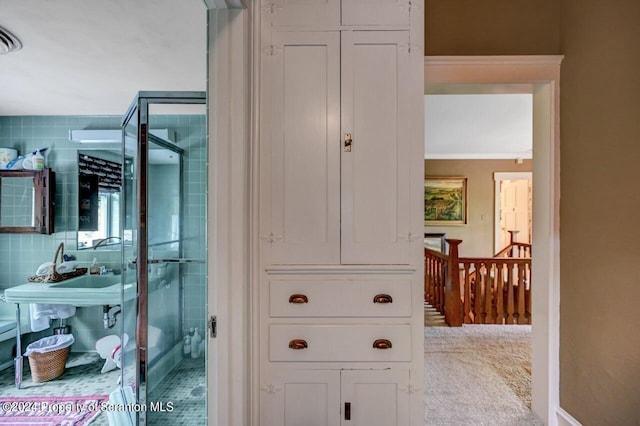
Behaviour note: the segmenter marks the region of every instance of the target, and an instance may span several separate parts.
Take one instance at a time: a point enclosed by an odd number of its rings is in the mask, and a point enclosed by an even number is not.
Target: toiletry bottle
[[[33,170],[43,170],[45,161],[44,157],[39,150],[35,151],[32,157],[32,166]]]
[[[93,258],[93,260],[90,266],[89,270],[90,274],[94,275],[94,274],[98,275],[100,271],[98,266],[97,263],[97,258]]]
[[[198,332],[198,328],[195,328],[194,334],[192,338],[191,339],[191,358],[198,358],[200,354],[200,343],[202,339],[201,338]]]
[[[184,337],[183,342],[183,353],[184,357],[190,357],[191,349],[191,338],[187,333]]]

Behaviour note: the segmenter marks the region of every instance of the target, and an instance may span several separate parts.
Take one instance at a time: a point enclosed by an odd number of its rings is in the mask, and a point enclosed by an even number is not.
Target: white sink
[[[86,275],[57,283],[52,283],[50,287],[57,288],[92,289],[106,288],[114,285],[120,284],[121,280],[120,276],[110,275]]]
[[[7,302],[16,303],[35,303],[68,304],[80,307],[103,305],[114,305],[122,303],[122,275],[85,275],[56,283],[29,283],[5,289],[5,298]],[[124,295],[125,301],[134,299],[136,295],[136,289],[135,278],[133,274],[125,274]]]

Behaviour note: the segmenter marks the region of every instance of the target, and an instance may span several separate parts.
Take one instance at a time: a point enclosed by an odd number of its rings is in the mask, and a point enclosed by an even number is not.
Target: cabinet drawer
[[[409,325],[306,325],[272,324],[270,328],[269,348],[270,354],[270,361],[357,361],[368,362],[391,361],[411,361],[411,331]],[[384,347],[390,344],[389,349]],[[374,349],[374,344],[379,347]]]
[[[411,317],[411,281],[407,279],[390,279],[388,280],[361,280],[357,281],[335,280],[312,281],[296,280],[270,280],[270,317]]]

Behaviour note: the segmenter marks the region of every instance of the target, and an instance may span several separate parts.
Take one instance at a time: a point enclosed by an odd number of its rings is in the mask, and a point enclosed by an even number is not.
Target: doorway
[[[532,223],[533,219],[532,204],[532,172],[512,172],[508,173],[496,172],[494,176],[495,188],[494,194],[495,202],[495,235],[494,254],[498,252],[509,245],[513,236],[515,242],[526,243],[530,244],[532,240]],[[515,231],[514,235],[510,231]]]
[[[559,187],[560,181],[559,158],[559,84],[561,56],[486,56],[454,57],[425,57],[425,85],[458,85],[468,91],[491,85],[497,87],[508,85],[512,88],[520,87],[533,95],[533,219],[536,225],[533,231],[533,250],[536,254],[532,264],[532,286],[535,290],[532,299],[532,313],[534,324],[532,335],[532,411],[547,424],[557,424],[557,410],[559,406],[559,301],[560,284],[559,263]]]

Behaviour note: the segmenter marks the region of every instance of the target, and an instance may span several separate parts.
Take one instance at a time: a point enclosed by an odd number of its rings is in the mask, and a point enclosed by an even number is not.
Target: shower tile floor
[[[35,383],[31,380],[28,359],[24,358],[23,380],[21,389],[16,389],[14,382],[14,370],[12,366],[0,372],[0,396],[26,397],[33,396],[64,396],[108,394],[117,388],[120,370],[116,369],[104,374],[100,373],[104,360],[95,353],[71,353],[67,361],[64,375],[49,382]],[[148,401],[162,401],[166,407],[168,402],[173,403],[173,412],[147,412],[147,425],[206,425],[206,379],[204,358],[182,360],[149,394]],[[106,416],[103,412],[90,424],[94,426],[108,425]]]

